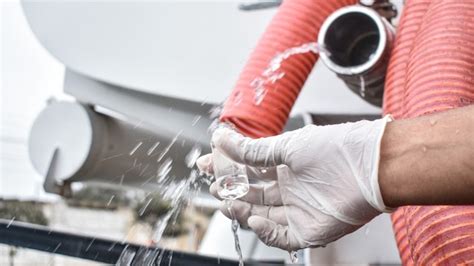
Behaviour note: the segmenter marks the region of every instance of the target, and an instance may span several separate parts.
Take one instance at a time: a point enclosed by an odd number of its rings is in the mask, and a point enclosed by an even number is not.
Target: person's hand
[[[212,138],[213,144],[232,160],[246,165],[249,178],[271,181],[263,185],[251,185],[247,195],[233,203],[232,211],[238,221],[244,226],[250,227],[265,244],[287,250],[295,250],[303,248],[323,246],[343,236],[356,230],[382,212],[389,211],[382,199],[378,182],[378,166],[381,141],[385,126],[391,118],[387,117],[376,121],[365,121],[327,126],[309,126],[277,136],[258,139],[250,139],[228,128],[217,129]],[[203,171],[213,174],[212,153],[198,159],[197,165]],[[215,182],[210,189],[211,193],[218,198]],[[225,206],[220,209],[227,217],[232,218]]]

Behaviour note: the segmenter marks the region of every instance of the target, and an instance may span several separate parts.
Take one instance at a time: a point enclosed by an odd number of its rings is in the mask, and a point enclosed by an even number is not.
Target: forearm
[[[406,205],[470,204],[474,204],[474,106],[456,109],[432,115],[411,119],[394,121],[388,124],[382,140],[380,164],[379,169],[379,183],[384,201],[387,206],[396,207]]]

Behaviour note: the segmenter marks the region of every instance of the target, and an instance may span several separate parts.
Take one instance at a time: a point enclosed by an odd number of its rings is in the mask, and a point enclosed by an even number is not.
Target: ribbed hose
[[[402,102],[406,72],[410,55],[411,54],[415,38],[416,37],[425,14],[428,9],[431,0],[409,0],[406,3],[401,16],[398,28],[397,27],[396,37],[386,75],[385,87],[383,105],[383,109],[385,113],[389,113],[396,118],[401,118],[402,114]]]
[[[409,32],[406,25],[412,25],[413,36],[396,44],[396,49],[403,50],[397,47],[407,47],[405,52],[393,53],[388,75],[384,109],[386,113],[393,113],[400,118],[414,117],[467,105],[474,101],[474,19],[474,0],[461,0],[430,1],[428,8],[420,0],[414,0],[407,3],[399,33],[403,31]],[[409,206],[398,209],[392,216],[395,232],[403,263],[407,265],[470,265],[474,264],[474,206]],[[397,62],[402,65],[398,70],[394,70]],[[414,14],[407,13],[409,7]],[[415,4],[420,8],[415,12]]]
[[[358,0],[284,0],[277,13],[273,18],[245,66],[233,90],[224,105],[220,120],[224,122],[231,122],[245,135],[256,138],[279,134],[285,125],[293,105],[316,61],[319,57],[313,53],[298,54],[287,59],[281,64],[280,71],[286,74],[274,84],[265,84],[266,94],[261,103],[255,104],[255,88],[251,84],[255,79],[261,76],[273,58],[278,54],[289,48],[316,41],[320,27],[324,21],[331,13],[344,6],[355,4]]]
[[[392,114],[396,119],[401,118],[403,114],[402,101],[404,93],[405,77],[414,42],[417,35],[425,14],[428,9],[431,0],[408,0],[403,10],[397,30],[396,37],[387,71],[385,85],[383,105],[384,114]],[[414,265],[408,240],[408,235],[404,210],[405,209],[401,208],[393,213],[391,217],[394,231],[401,259],[404,265]]]

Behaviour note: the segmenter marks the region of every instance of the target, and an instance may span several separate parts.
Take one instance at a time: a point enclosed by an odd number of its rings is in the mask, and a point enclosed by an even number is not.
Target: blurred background
[[[230,93],[249,55],[277,9],[277,5],[263,10],[245,11],[239,1],[26,1],[1,1],[0,6],[1,39],[0,214],[7,229],[18,222],[41,225],[54,230],[92,238],[102,238],[114,243],[157,247],[197,254],[215,264],[218,258],[236,260],[229,221],[217,211],[218,203],[207,192],[211,179],[199,175],[193,164],[199,155],[209,152],[209,128],[217,116],[220,105]],[[332,72],[318,61],[292,111],[287,129],[297,128],[323,117],[377,117],[382,111],[358,97]],[[300,263],[313,264],[400,264],[389,217],[382,215],[356,232],[325,248],[301,252]],[[88,246],[80,248],[86,254],[82,259],[64,255],[62,241],[40,252],[17,244],[0,245],[0,265],[95,265],[103,262],[87,254]],[[256,261],[288,262],[288,253],[266,247],[249,230],[240,230],[244,258]],[[393,1],[400,10],[402,0]],[[89,248],[96,247],[91,240]]]

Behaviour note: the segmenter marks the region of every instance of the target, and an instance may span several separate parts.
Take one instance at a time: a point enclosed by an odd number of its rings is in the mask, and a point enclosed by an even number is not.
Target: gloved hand
[[[325,126],[309,126],[277,136],[258,139],[250,139],[228,128],[217,129],[213,135],[212,141],[225,155],[235,161],[246,165],[249,178],[271,181],[261,185],[251,185],[247,195],[233,203],[232,211],[236,218],[242,225],[250,227],[265,244],[287,250],[295,250],[303,248],[323,246],[343,236],[356,230],[382,212],[391,211],[384,205],[378,182],[378,169],[382,136],[386,125],[391,120],[388,116],[380,120]],[[197,165],[201,170],[213,174],[212,153],[198,159]],[[222,212],[227,216],[232,217],[226,207],[221,207]],[[217,197],[215,182],[210,189],[212,194]]]

